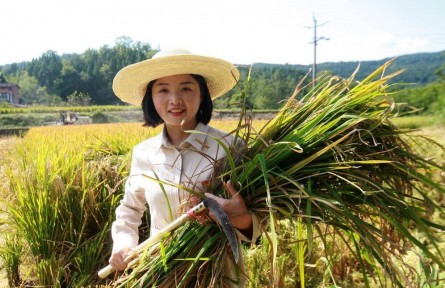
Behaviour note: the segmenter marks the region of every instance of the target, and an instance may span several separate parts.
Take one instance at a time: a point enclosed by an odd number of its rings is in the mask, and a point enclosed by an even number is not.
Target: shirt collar
[[[208,126],[200,122],[199,122],[195,128],[194,131],[198,131],[200,133],[191,133],[188,137],[181,145],[181,147],[186,146],[187,143],[192,146],[196,149],[198,150],[202,150],[206,147],[205,142],[209,128]],[[155,141],[157,141],[158,150],[155,152],[159,152],[159,150],[163,147],[172,147],[167,137],[167,132],[165,127],[164,125],[162,132],[157,135]]]
[[[194,130],[200,132],[198,133],[191,133],[188,138],[184,141],[184,143],[186,142],[193,146],[194,148],[198,150],[202,150],[208,147],[205,147],[205,142],[209,128],[208,126],[200,122],[199,122],[195,128]]]

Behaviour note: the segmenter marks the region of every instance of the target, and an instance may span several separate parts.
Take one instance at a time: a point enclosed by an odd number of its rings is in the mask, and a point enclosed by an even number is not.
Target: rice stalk
[[[23,246],[19,237],[15,234],[7,234],[3,232],[4,238],[4,242],[0,248],[0,257],[1,261],[0,270],[5,270],[9,287],[16,287],[20,285],[21,281],[20,272],[19,268],[22,260],[21,255],[23,250]]]
[[[11,151],[8,157],[9,164],[6,168],[12,199],[7,203],[9,216],[18,236],[29,250],[24,257],[29,258],[36,274],[30,276],[35,284],[56,287],[85,287],[97,282],[97,270],[107,262],[111,243],[109,233],[115,210],[122,193],[122,182],[127,174],[132,145],[147,137],[147,131],[129,137],[125,130],[116,129],[125,137],[117,137],[115,128],[107,132],[106,124],[97,128],[93,125],[86,129],[82,127],[45,127],[31,129],[23,139]]]
[[[410,247],[416,247],[427,258],[441,269],[445,269],[445,257],[438,245],[438,232],[445,230],[444,226],[429,219],[429,211],[434,208],[443,215],[444,209],[430,199],[430,191],[441,194],[445,193],[444,187],[423,175],[433,169],[443,169],[440,165],[415,153],[411,147],[413,139],[408,130],[400,130],[389,121],[395,116],[395,104],[387,90],[389,81],[401,71],[384,76],[388,62],[360,82],[354,80],[355,72],[350,78],[326,77],[320,79],[312,90],[298,99],[298,93],[294,94],[272,120],[265,124],[256,135],[249,134],[250,128],[243,134],[245,147],[231,150],[231,156],[224,163],[214,163],[219,172],[213,181],[209,190],[227,198],[220,181],[228,175],[241,184],[239,191],[251,211],[269,219],[269,232],[263,236],[269,236],[273,284],[277,278],[278,253],[276,224],[280,219],[304,220],[311,232],[314,227],[325,246],[334,234],[357,259],[366,287],[370,287],[370,276],[385,284],[389,279],[392,286],[414,287],[413,279],[407,272],[411,269],[403,262],[403,256]],[[121,286],[153,285],[163,283],[187,283],[187,287],[222,285],[224,266],[209,255],[231,255],[222,237],[212,243],[213,247],[205,245],[219,229],[212,229],[201,235],[204,228],[186,226],[179,229],[169,241],[181,241],[177,238],[192,239],[180,252],[187,254],[187,259],[197,255],[196,247],[207,247],[210,260],[198,268],[194,262],[176,261],[174,253],[162,266],[160,256],[154,253],[148,262],[141,261],[140,265],[124,276]],[[413,235],[413,230],[422,235],[429,245]],[[176,250],[176,246],[165,246],[165,253]],[[326,233],[320,229],[321,224],[333,232]],[[332,259],[333,250],[326,255],[325,260]],[[187,279],[178,282],[178,274]],[[165,263],[168,271],[164,271]]]

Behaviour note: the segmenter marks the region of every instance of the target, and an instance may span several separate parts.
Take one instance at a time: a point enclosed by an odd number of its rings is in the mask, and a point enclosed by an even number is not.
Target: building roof
[[[18,85],[17,84],[9,83],[0,83],[0,87],[13,87],[14,86],[18,87]]]
[[[0,83],[0,88],[19,88],[19,85],[11,83]]]

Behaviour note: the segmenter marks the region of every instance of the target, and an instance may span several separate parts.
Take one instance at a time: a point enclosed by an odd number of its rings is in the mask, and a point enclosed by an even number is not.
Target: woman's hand
[[[205,193],[206,197],[216,200],[231,220],[233,226],[238,229],[244,234],[248,237],[252,232],[252,225],[253,227],[252,217],[243,199],[239,193],[231,182],[223,183],[226,190],[230,193],[231,197],[230,199],[225,199],[214,195],[210,193]],[[209,217],[213,220],[215,220],[215,216],[210,211]]]
[[[128,265],[128,263],[124,261],[128,254],[131,249],[132,248],[124,248],[119,251],[111,255],[111,256],[109,260],[109,264],[116,270],[114,271],[121,271],[126,269]]]

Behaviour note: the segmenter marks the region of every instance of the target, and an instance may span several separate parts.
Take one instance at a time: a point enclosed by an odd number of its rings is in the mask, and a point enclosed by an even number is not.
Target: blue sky
[[[136,41],[148,43],[154,48],[185,48],[197,53],[224,58],[238,64],[249,64],[259,62],[274,63],[309,64],[313,62],[313,17],[318,21],[317,37],[330,38],[318,40],[317,62],[327,62],[377,60],[388,57],[423,52],[445,51],[445,0],[439,0],[272,0],[119,0],[2,0],[2,24],[0,46],[0,65],[16,62],[33,60],[49,49],[60,53],[81,53],[90,47],[96,49],[104,45],[113,45],[118,36],[127,36]]]

